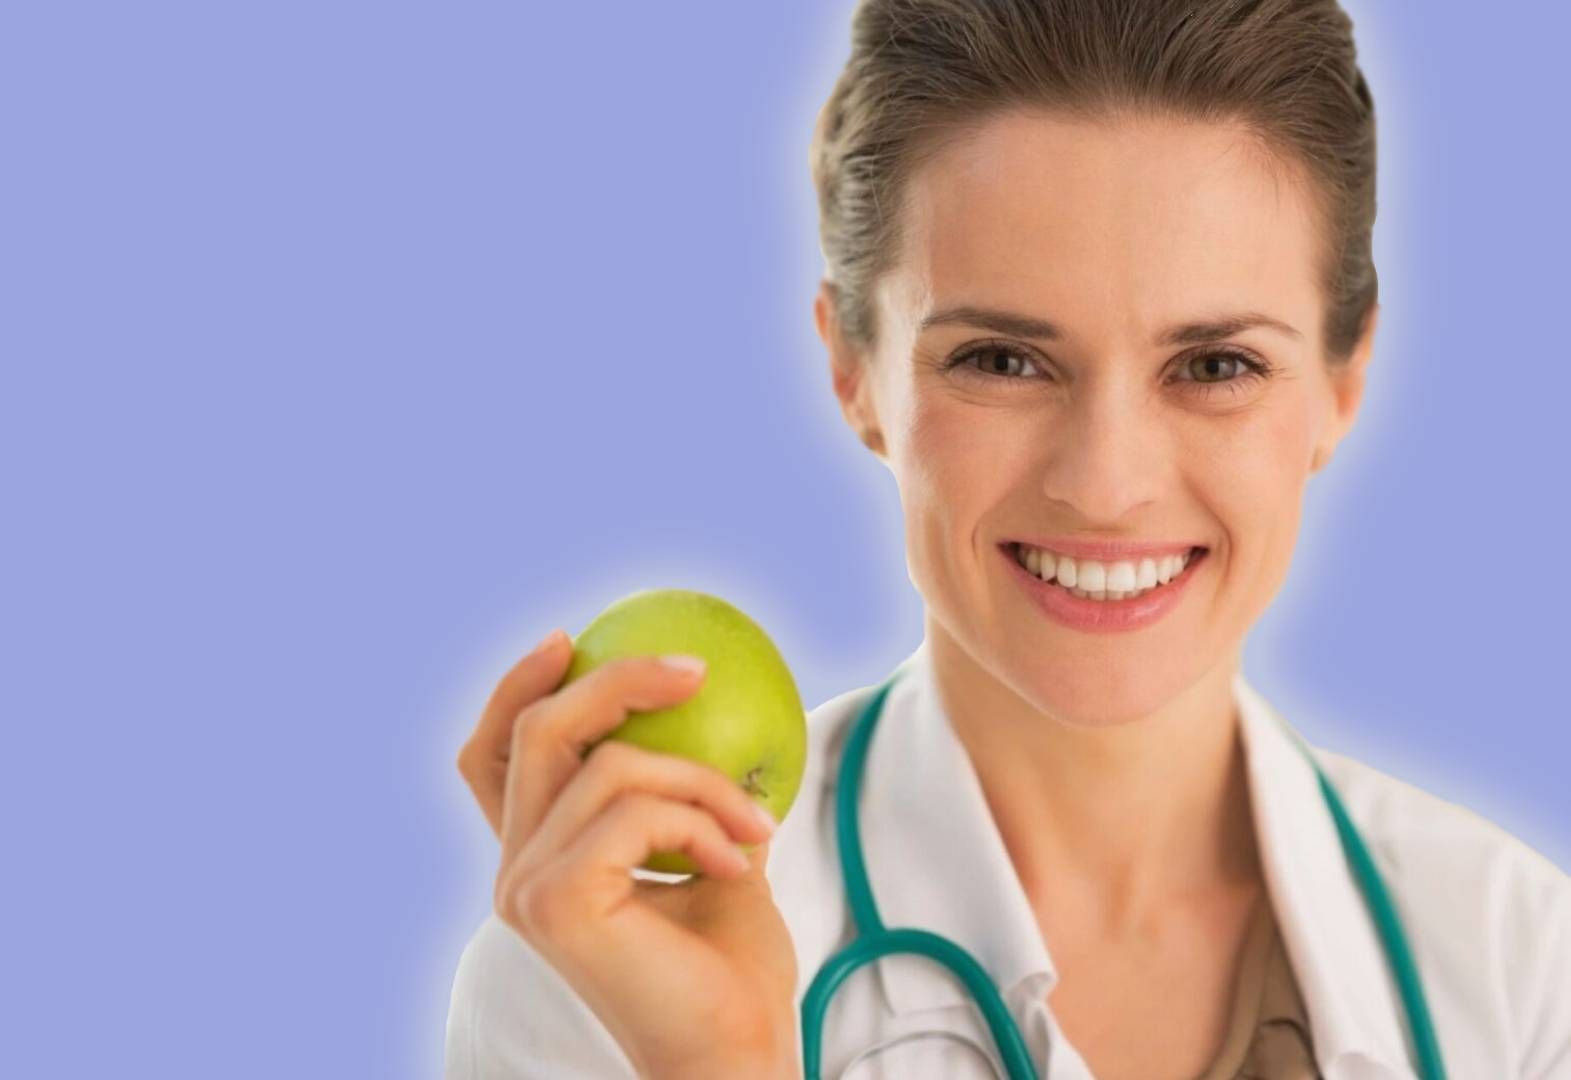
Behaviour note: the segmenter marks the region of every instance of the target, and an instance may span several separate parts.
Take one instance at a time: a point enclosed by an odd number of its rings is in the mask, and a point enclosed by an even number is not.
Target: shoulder
[[[855,721],[870,698],[879,687],[875,684],[846,690],[825,701],[808,712],[809,753],[802,791],[806,793],[810,781],[817,790],[831,789],[835,786],[837,769]]]
[[[801,785],[772,848],[771,867],[777,850],[808,839],[804,834],[807,830],[798,828],[788,835],[787,831],[794,818],[803,821],[833,813],[833,797],[840,762],[856,719],[871,696],[878,689],[876,684],[845,690],[807,711],[808,750]]]
[[[479,925],[461,953],[453,983],[446,1027],[444,1080],[520,1080],[568,1078],[636,1077],[633,1066],[604,1025],[560,975],[494,912]]]
[[[1480,814],[1346,755],[1316,748],[1315,755],[1336,787],[1377,862],[1425,972],[1426,989],[1436,983],[1455,1011],[1474,1021],[1492,1017],[1502,1026],[1502,1035],[1521,1055],[1523,1076],[1562,1075],[1571,1070],[1571,904],[1571,877],[1545,856]]]
[[[1388,874],[1411,888],[1419,885],[1443,888],[1472,914],[1502,913],[1505,909],[1542,916],[1571,914],[1571,878],[1540,852],[1478,813],[1356,759],[1317,747],[1314,752]]]
[[[1571,895],[1571,879],[1548,858],[1482,815],[1354,758],[1317,747],[1314,752],[1368,838],[1399,877],[1413,874],[1440,884],[1450,878],[1458,884],[1491,882],[1490,890],[1468,890],[1497,894],[1493,897],[1545,907],[1563,906]],[[1478,902],[1488,901],[1486,894],[1479,894]]]
[[[844,691],[807,711],[808,753],[800,788],[773,840],[766,872],[776,904],[791,932],[796,951],[799,976],[798,1000],[821,963],[845,937],[850,925],[840,873],[835,828],[835,792],[838,766],[853,722],[875,687],[866,686]]]

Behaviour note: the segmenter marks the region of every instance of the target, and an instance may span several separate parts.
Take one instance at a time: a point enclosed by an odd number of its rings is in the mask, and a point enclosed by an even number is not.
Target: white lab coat
[[[1406,928],[1451,1080],[1571,1079],[1571,878],[1534,850],[1477,815],[1349,758],[1317,748],[1315,752],[1366,840]],[[868,875],[886,926],[925,928],[957,941],[987,969],[1019,1024],[1042,1080],[1092,1080],[1093,1073],[1060,1029],[1045,999],[1057,979],[1053,963],[991,816],[973,767],[942,713],[925,640],[888,696],[865,765],[860,821]],[[1383,1080],[1415,1076],[1401,1003],[1377,931],[1345,857],[1314,772],[1262,696],[1241,675],[1235,678],[1256,832],[1271,903],[1308,1011],[1315,1054],[1326,1080]],[[446,1080],[562,1080],[635,1077],[629,1061],[595,1015],[510,927],[492,915],[476,930],[458,963],[446,1033]],[[896,954],[855,970],[832,997],[824,1027],[822,1078],[850,1076],[932,1080],[1006,1075],[978,1010],[949,970],[925,957]],[[773,893],[795,941],[799,973],[797,1006],[821,964],[853,936],[834,840],[835,776],[846,734],[876,685],[842,693],[809,712],[810,759],[797,800],[776,834],[768,867]]]

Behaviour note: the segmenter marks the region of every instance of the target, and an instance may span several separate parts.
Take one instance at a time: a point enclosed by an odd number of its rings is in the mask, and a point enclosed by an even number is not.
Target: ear
[[[1329,462],[1337,446],[1354,422],[1361,402],[1365,386],[1367,369],[1371,358],[1379,307],[1377,302],[1369,310],[1358,340],[1347,361],[1331,373],[1334,410],[1333,418],[1315,447],[1310,472],[1316,473]]]
[[[871,354],[854,347],[844,339],[838,319],[835,287],[828,279],[821,279],[814,304],[814,317],[817,330],[828,351],[832,384],[844,417],[863,444],[882,460],[887,460],[884,440],[872,399],[872,382],[869,371],[873,358]]]

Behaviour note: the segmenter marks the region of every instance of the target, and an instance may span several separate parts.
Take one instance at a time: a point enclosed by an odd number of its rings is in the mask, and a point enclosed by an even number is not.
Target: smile
[[[1012,546],[1016,561],[1045,582],[1056,583],[1076,596],[1097,601],[1114,601],[1136,598],[1156,588],[1163,587],[1180,574],[1192,558],[1206,549],[1196,547],[1186,552],[1154,558],[1112,561],[1073,558],[1044,549],[1017,543]]]
[[[1156,557],[1109,561],[1073,558],[1015,542],[1000,544],[999,549],[1042,610],[1057,621],[1072,628],[1094,632],[1134,630],[1153,623],[1175,607],[1209,554],[1209,549],[1195,546],[1186,552]]]

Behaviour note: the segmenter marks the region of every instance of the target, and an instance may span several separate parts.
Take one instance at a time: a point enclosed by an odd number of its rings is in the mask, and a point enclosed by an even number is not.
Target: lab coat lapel
[[[981,963],[1012,1005],[1021,994],[1040,999],[1057,983],[1057,973],[970,760],[942,711],[925,639],[905,661],[887,699],[867,757],[859,808],[864,856],[872,889],[885,926],[926,929],[957,942]],[[1376,928],[1346,859],[1313,770],[1269,703],[1240,673],[1233,684],[1246,754],[1252,808],[1266,885],[1310,1018],[1317,1059],[1329,1076],[1411,1076],[1401,1001]],[[886,1005],[896,1014],[971,1002],[959,978],[929,957],[900,954],[874,961]]]
[[[934,689],[926,639],[906,661],[886,700],[866,760],[859,811],[864,857],[875,900],[887,928],[914,927],[947,937],[972,954],[1001,990],[1018,994],[1021,981],[1031,979],[1030,994],[1045,994],[1056,977],[1030,905],[995,825],[971,761],[949,725]],[[900,954],[874,961],[887,1005],[897,1014],[972,1001],[959,977],[930,957]]]
[[[1234,696],[1239,707],[1255,825],[1263,871],[1283,940],[1308,1011],[1317,1059],[1330,1076],[1338,1076],[1343,1062],[1361,1061],[1381,1070],[1377,1075],[1411,1076],[1404,1011],[1376,926],[1348,862],[1314,770],[1272,706],[1240,673],[1234,679]]]

